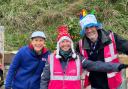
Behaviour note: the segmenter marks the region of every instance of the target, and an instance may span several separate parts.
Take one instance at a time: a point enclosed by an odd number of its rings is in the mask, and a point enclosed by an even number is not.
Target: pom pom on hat
[[[59,54],[60,49],[59,44],[61,41],[65,40],[65,39],[70,41],[71,43],[71,49],[73,54],[72,55],[73,58],[76,58],[76,54],[74,50],[73,42],[69,33],[68,32],[68,27],[66,25],[62,25],[57,28],[58,34],[57,41],[57,45],[56,58],[61,58],[61,56]]]

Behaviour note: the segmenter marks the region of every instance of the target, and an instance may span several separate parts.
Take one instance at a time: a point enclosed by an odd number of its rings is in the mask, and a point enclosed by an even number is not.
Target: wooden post
[[[2,26],[0,26],[0,64],[3,70],[4,70],[4,27]]]

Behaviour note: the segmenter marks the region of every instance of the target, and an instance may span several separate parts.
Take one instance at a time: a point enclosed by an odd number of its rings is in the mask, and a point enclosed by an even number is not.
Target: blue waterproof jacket
[[[50,54],[50,52],[46,50],[43,50],[42,55],[37,55],[33,50],[28,47],[30,46],[24,46],[24,48],[23,46],[15,56],[11,64],[6,78],[5,87],[6,89],[10,88],[15,89],[40,89],[40,83],[41,75],[43,71],[44,66],[49,54]]]

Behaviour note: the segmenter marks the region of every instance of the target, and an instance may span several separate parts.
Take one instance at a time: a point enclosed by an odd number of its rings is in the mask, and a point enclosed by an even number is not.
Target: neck
[[[39,55],[41,55],[42,51],[42,50],[38,51],[34,51]]]
[[[60,49],[60,55],[64,57],[64,59],[68,59],[71,55],[71,50],[65,51],[64,51]]]
[[[93,39],[95,40],[91,40],[92,43],[96,43],[98,39]]]

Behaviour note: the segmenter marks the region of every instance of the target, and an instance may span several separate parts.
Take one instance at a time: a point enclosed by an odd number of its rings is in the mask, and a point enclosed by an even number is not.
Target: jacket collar
[[[100,46],[103,47],[106,45],[110,44],[111,42],[111,40],[109,36],[109,32],[106,32],[106,31],[102,29],[98,29],[98,36],[101,41],[101,44],[104,44]],[[81,43],[85,46],[82,47],[85,49],[90,49],[89,43],[88,40],[89,40],[85,35],[82,39],[83,42]]]

